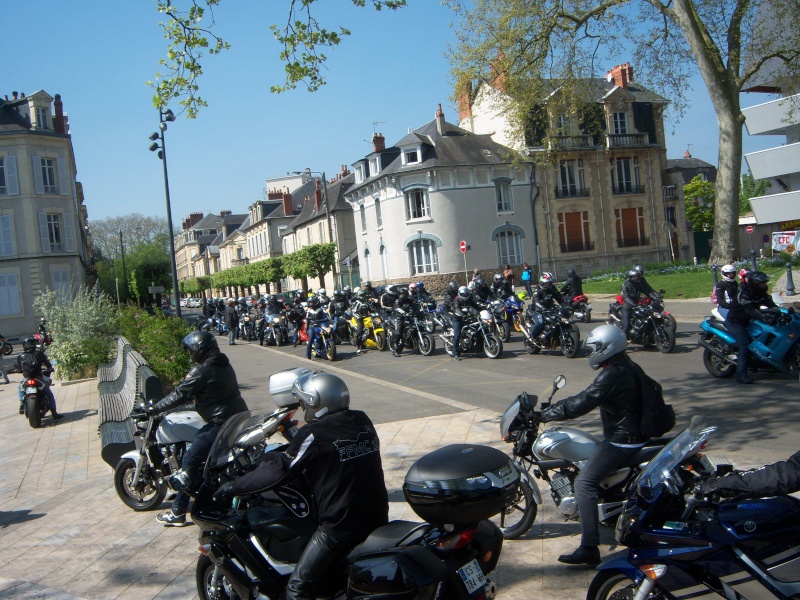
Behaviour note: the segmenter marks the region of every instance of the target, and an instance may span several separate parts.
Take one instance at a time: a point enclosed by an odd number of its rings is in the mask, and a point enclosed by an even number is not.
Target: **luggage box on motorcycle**
[[[406,500],[418,516],[428,522],[435,524],[467,525],[486,519],[502,511],[515,496],[519,483],[519,473],[508,456],[498,449],[479,445],[457,444],[441,448],[422,457],[413,464],[406,475],[403,489]]]
[[[297,404],[293,397],[291,392],[293,383],[301,376],[312,373],[312,370],[304,367],[298,367],[281,371],[270,376],[269,383],[270,394],[277,406],[281,408]]]

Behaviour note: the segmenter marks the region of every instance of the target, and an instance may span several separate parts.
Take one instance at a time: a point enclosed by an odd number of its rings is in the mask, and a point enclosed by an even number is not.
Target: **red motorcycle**
[[[591,322],[591,316],[592,306],[589,302],[588,297],[584,294],[580,294],[580,295],[573,297],[570,305],[574,312],[573,316],[577,320],[584,323],[588,323]]]
[[[47,332],[46,325],[46,319],[42,318],[40,323],[38,327],[38,332],[33,336],[36,341],[36,349],[40,351],[45,351],[47,347],[51,345],[53,341],[52,336]]]
[[[674,335],[677,325],[675,317],[670,312],[663,310],[664,306],[661,297],[666,290],[660,290],[658,294],[659,300],[655,301],[650,298],[640,298],[639,305],[650,305],[655,302],[654,309],[662,314],[664,320],[672,330]],[[609,319],[613,319],[617,322],[621,322],[621,309],[624,303],[624,300],[621,294],[615,296],[615,303],[609,305]]]

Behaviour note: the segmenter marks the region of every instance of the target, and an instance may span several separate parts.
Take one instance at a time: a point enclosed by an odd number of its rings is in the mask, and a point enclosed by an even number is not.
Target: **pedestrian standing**
[[[10,382],[5,370],[5,357],[1,355],[0,356],[0,376],[1,374],[4,381],[2,382],[5,384],[9,384]]]
[[[225,323],[228,330],[229,345],[235,345],[235,337],[239,320],[239,316],[236,310],[234,301],[231,297],[228,301],[225,309],[224,316]]]
[[[533,278],[533,271],[526,261],[522,266],[522,270],[521,277],[523,284],[529,297],[531,297],[532,293],[531,282]]]
[[[515,285],[515,275],[513,270],[509,264],[506,264],[503,271],[503,276],[510,286],[513,293]]]

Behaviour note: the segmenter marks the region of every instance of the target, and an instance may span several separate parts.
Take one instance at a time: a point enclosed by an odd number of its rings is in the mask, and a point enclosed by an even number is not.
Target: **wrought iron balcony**
[[[649,238],[645,237],[638,237],[640,238],[624,239],[617,239],[617,247],[622,248],[631,247],[646,246],[650,244]]]
[[[645,147],[649,146],[647,134],[639,133],[633,133],[631,134],[607,134],[606,138],[607,148],[628,148]]]
[[[578,242],[574,243],[560,244],[560,249],[562,253],[592,251],[595,249],[595,242]]]
[[[566,150],[589,149],[594,148],[594,142],[592,136],[588,135],[557,135],[549,140],[549,150]]]
[[[627,183],[612,185],[612,193],[616,195],[629,194],[645,194],[645,187],[642,185],[635,185]]]
[[[555,198],[590,197],[590,190],[585,188],[579,188],[575,186],[555,186]]]

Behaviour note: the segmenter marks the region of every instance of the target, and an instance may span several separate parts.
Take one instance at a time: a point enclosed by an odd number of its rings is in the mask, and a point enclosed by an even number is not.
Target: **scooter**
[[[753,319],[748,325],[748,333],[752,341],[748,347],[750,365],[755,369],[762,369],[774,372],[800,374],[800,316],[793,307],[770,309],[764,313],[773,315],[774,323]],[[736,370],[736,339],[728,332],[725,322],[713,317],[706,317],[700,325],[701,334],[700,346],[704,347],[703,360],[704,366],[711,375],[718,378],[732,377]]]
[[[560,513],[566,520],[577,520],[579,516],[574,484],[583,464],[590,457],[601,440],[593,435],[571,426],[556,426],[540,432],[540,411],[535,410],[539,397],[522,392],[509,406],[501,418],[500,431],[502,440],[513,445],[514,464],[520,472],[521,482],[517,497],[500,515],[499,525],[506,539],[516,539],[528,531],[535,520],[542,498],[535,478],[547,482],[553,499]],[[643,466],[657,454],[669,438],[654,438],[601,482],[597,508],[600,522],[613,523],[622,511],[627,493]],[[560,374],[554,379],[552,391],[540,408],[547,408],[556,391],[566,386],[566,378]]]
[[[701,418],[694,416],[689,427],[676,436],[642,472],[631,492],[616,527],[616,541],[628,547],[627,553],[619,553],[600,565],[587,593],[587,600],[610,600],[620,598],[719,598],[727,600],[758,599],[787,599],[800,597],[800,500],[790,495],[754,498],[743,495],[726,498],[702,493],[702,483],[712,476],[718,476],[730,471],[732,465],[718,465],[715,470],[703,452],[715,427],[707,427]]]

